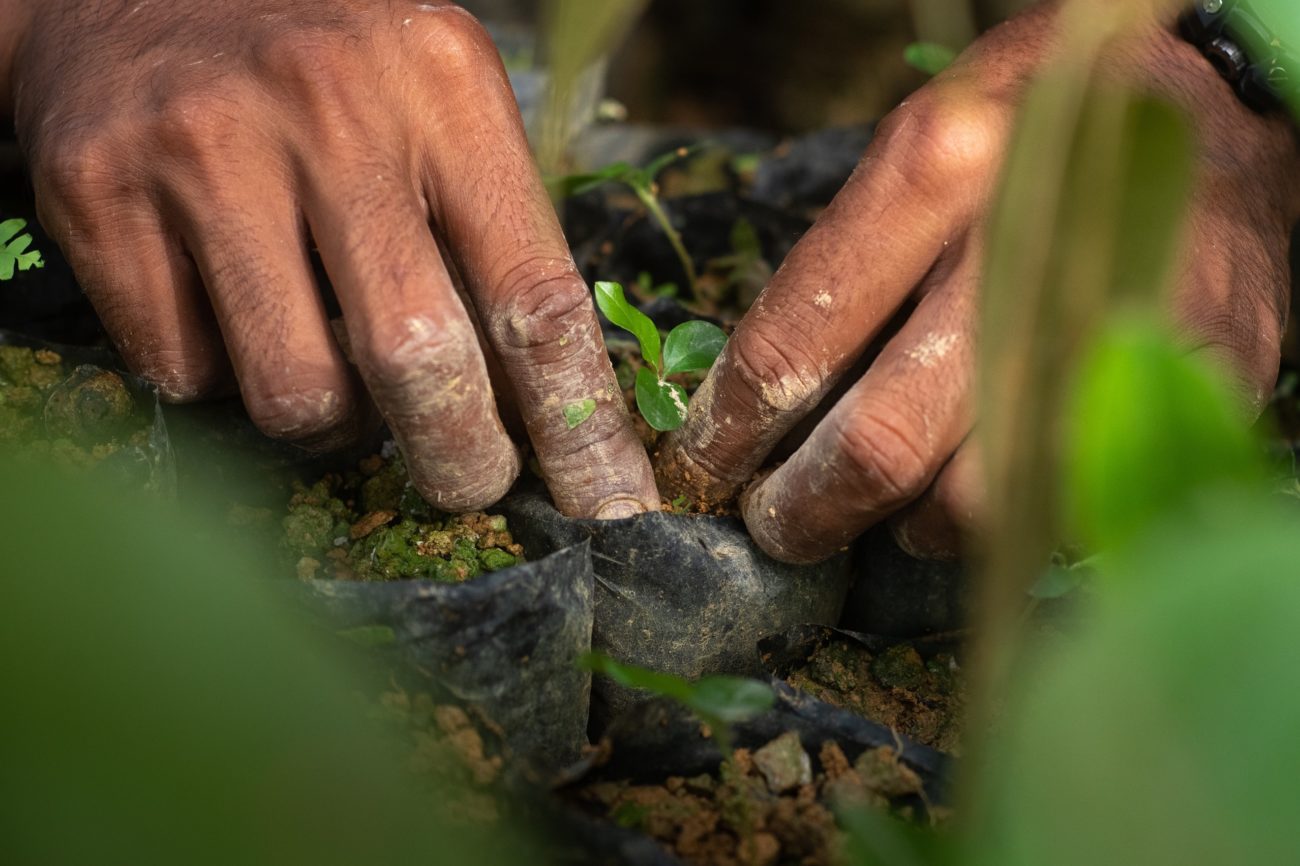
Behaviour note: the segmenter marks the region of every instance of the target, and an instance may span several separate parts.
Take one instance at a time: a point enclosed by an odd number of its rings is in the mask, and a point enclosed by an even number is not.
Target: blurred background
[[[879,118],[925,80],[922,75],[903,64],[903,47],[914,41],[930,41],[959,49],[980,32],[1033,0],[816,0],[807,4],[776,0],[649,0],[639,21],[609,61],[608,95],[626,107],[630,122],[713,128],[741,126],[780,133],[798,133],[826,127],[865,123]],[[534,25],[539,3],[520,0],[470,0],[463,4],[484,20],[520,27]]]

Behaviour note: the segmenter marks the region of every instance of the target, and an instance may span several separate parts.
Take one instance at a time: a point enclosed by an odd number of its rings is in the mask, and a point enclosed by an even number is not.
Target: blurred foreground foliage
[[[408,770],[394,732],[378,728],[360,695],[371,677],[325,628],[304,621],[267,572],[272,560],[161,503],[32,469],[0,465],[0,533],[5,538],[0,587],[0,837],[8,864],[162,863],[227,864],[487,863],[521,861],[497,833],[490,839],[440,819],[440,796]]]
[[[1031,90],[1006,169],[989,239],[984,299],[981,429],[992,502],[991,532],[984,558],[977,706],[962,772],[959,823],[950,835],[917,834],[874,816],[848,815],[852,855],[859,864],[1197,864],[1294,862],[1293,829],[1300,816],[1293,775],[1300,764],[1300,693],[1287,686],[1300,659],[1300,510],[1268,489],[1264,443],[1252,433],[1223,371],[1185,350],[1165,325],[1172,268],[1180,242],[1191,172],[1192,133],[1172,109],[1105,83],[1103,57],[1142,8],[1075,3],[1064,8],[1071,49]],[[1085,544],[1096,576],[1079,624],[1047,640],[1020,632],[1025,595],[1048,551],[1063,541]]]

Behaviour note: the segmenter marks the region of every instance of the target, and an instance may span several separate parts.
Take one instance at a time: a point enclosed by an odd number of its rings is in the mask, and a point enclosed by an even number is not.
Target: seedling
[[[727,337],[719,327],[703,321],[686,322],[674,328],[662,342],[658,328],[651,319],[626,300],[621,284],[612,282],[598,282],[595,286],[595,295],[598,306],[611,323],[632,333],[639,343],[644,364],[636,373],[635,390],[638,409],[651,427],[662,432],[676,430],[686,419],[689,399],[684,388],[666,380],[668,376],[681,373],[707,371],[724,348]]]
[[[706,725],[726,760],[731,757],[733,740],[731,725],[752,719],[771,709],[775,703],[775,694],[769,685],[755,680],[721,675],[707,676],[693,682],[680,677],[619,662],[599,652],[589,652],[580,659],[579,666],[584,669],[607,676],[620,685],[649,692],[675,701],[692,712]]]
[[[12,279],[17,271],[27,271],[34,268],[44,268],[44,259],[38,250],[27,250],[33,240],[30,233],[20,233],[28,226],[25,220],[18,218],[0,222],[0,282]]]
[[[659,199],[657,177],[665,168],[699,150],[702,144],[691,148],[680,148],[656,158],[643,168],[639,169],[626,162],[616,162],[594,172],[563,176],[547,181],[553,197],[566,198],[593,190],[606,183],[622,183],[630,188],[666,237],[682,265],[690,289],[693,295],[697,285],[697,274],[692,257],[686,249],[680,234],[672,224]]]
[[[908,45],[904,51],[904,60],[911,67],[929,76],[937,75],[946,69],[956,59],[957,53],[946,46],[940,44],[927,42],[917,42]]]

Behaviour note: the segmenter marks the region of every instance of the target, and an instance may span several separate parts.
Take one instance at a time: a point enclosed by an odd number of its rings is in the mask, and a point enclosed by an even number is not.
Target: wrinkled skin
[[[665,492],[723,501],[749,482],[773,450],[847,376],[902,305],[916,306],[862,377],[849,385],[790,459],[749,489],[742,501],[745,521],[758,543],[777,559],[801,563],[827,557],[872,525],[888,520],[902,546],[919,555],[947,557],[959,553],[965,535],[978,527],[981,504],[980,463],[970,437],[975,427],[973,378],[982,240],[994,188],[1020,100],[1034,71],[1057,51],[1056,4],[1044,4],[983,36],[960,60],[886,118],[853,178],[791,255],[737,331],[694,401],[687,422],[663,447],[656,467]],[[1174,313],[1191,348],[1228,361],[1253,409],[1262,407],[1275,381],[1289,300],[1288,237],[1297,217],[1297,146],[1286,120],[1252,114],[1194,48],[1177,38],[1172,26],[1153,22],[1138,42],[1107,58],[1107,70],[1188,110],[1199,140],[1196,188]]]
[[[418,489],[445,510],[473,510],[498,499],[519,471],[520,458],[496,411],[489,370],[500,396],[517,404],[560,509],[611,518],[655,507],[658,500],[647,461],[624,414],[591,305],[537,178],[498,59],[481,27],[452,4],[406,0],[243,0],[234,6],[186,0],[0,0],[0,110],[12,111],[35,180],[43,223],[63,247],[128,363],[176,400],[220,392],[234,375],[254,421],[268,434],[314,447],[335,447],[361,432],[372,400],[395,429]],[[783,561],[817,561],[884,519],[915,553],[951,555],[980,514],[979,470],[970,439],[979,265],[984,222],[1017,107],[1034,70],[1057,50],[1051,2],[985,35],[960,61],[887,118],[857,173],[772,282],[696,398],[688,422],[662,449],[658,470],[665,491],[721,501],[737,492],[799,422],[810,422],[836,383],[849,385],[791,459],[747,493],[744,516],[760,545]],[[1176,313],[1192,345],[1231,361],[1252,404],[1262,404],[1276,370],[1287,301],[1286,236],[1296,217],[1296,145],[1288,124],[1249,113],[1194,49],[1154,25],[1148,37],[1108,67],[1189,110],[1200,136],[1199,178]],[[342,307],[360,382],[331,335],[306,256],[317,245]],[[860,381],[846,378],[901,305],[915,308]],[[567,431],[562,407],[591,396],[601,407],[588,423]]]
[[[627,417],[589,299],[533,163],[502,65],[486,31],[460,8],[445,2],[334,0],[247,0],[229,4],[181,0],[0,0],[0,107],[11,111],[33,178],[42,223],[61,246],[127,363],[176,401],[220,393],[236,381],[252,419],[268,435],[313,448],[335,448],[363,434],[377,407],[395,431],[418,490],[444,510],[473,511],[500,499],[520,472],[521,454],[499,418],[488,370],[495,371],[499,396],[518,408],[558,506],[571,515],[617,517],[658,507],[648,459]],[[355,369],[333,335],[308,256],[316,246],[342,308]],[[581,428],[568,430],[562,407],[590,396],[600,408]]]

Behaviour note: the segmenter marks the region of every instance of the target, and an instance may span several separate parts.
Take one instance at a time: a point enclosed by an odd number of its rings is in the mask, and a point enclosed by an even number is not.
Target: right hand
[[[61,246],[127,363],[171,400],[192,400],[221,390],[233,372],[253,421],[270,436],[317,448],[333,448],[358,436],[371,398],[392,426],[418,491],[445,511],[483,509],[505,494],[521,469],[521,456],[498,417],[487,370],[498,363],[560,510],[572,515],[618,517],[658,507],[649,462],[626,414],[591,303],[535,168],[503,67],[488,35],[471,16],[447,1],[251,0],[224,4],[187,0],[82,3],[71,0],[9,0],[17,23],[0,40],[0,84],[0,108],[11,95],[15,124],[32,172],[41,222]],[[316,245],[341,305],[360,380],[335,341],[308,260]],[[590,397],[598,402],[594,416],[570,431],[562,409]]]

